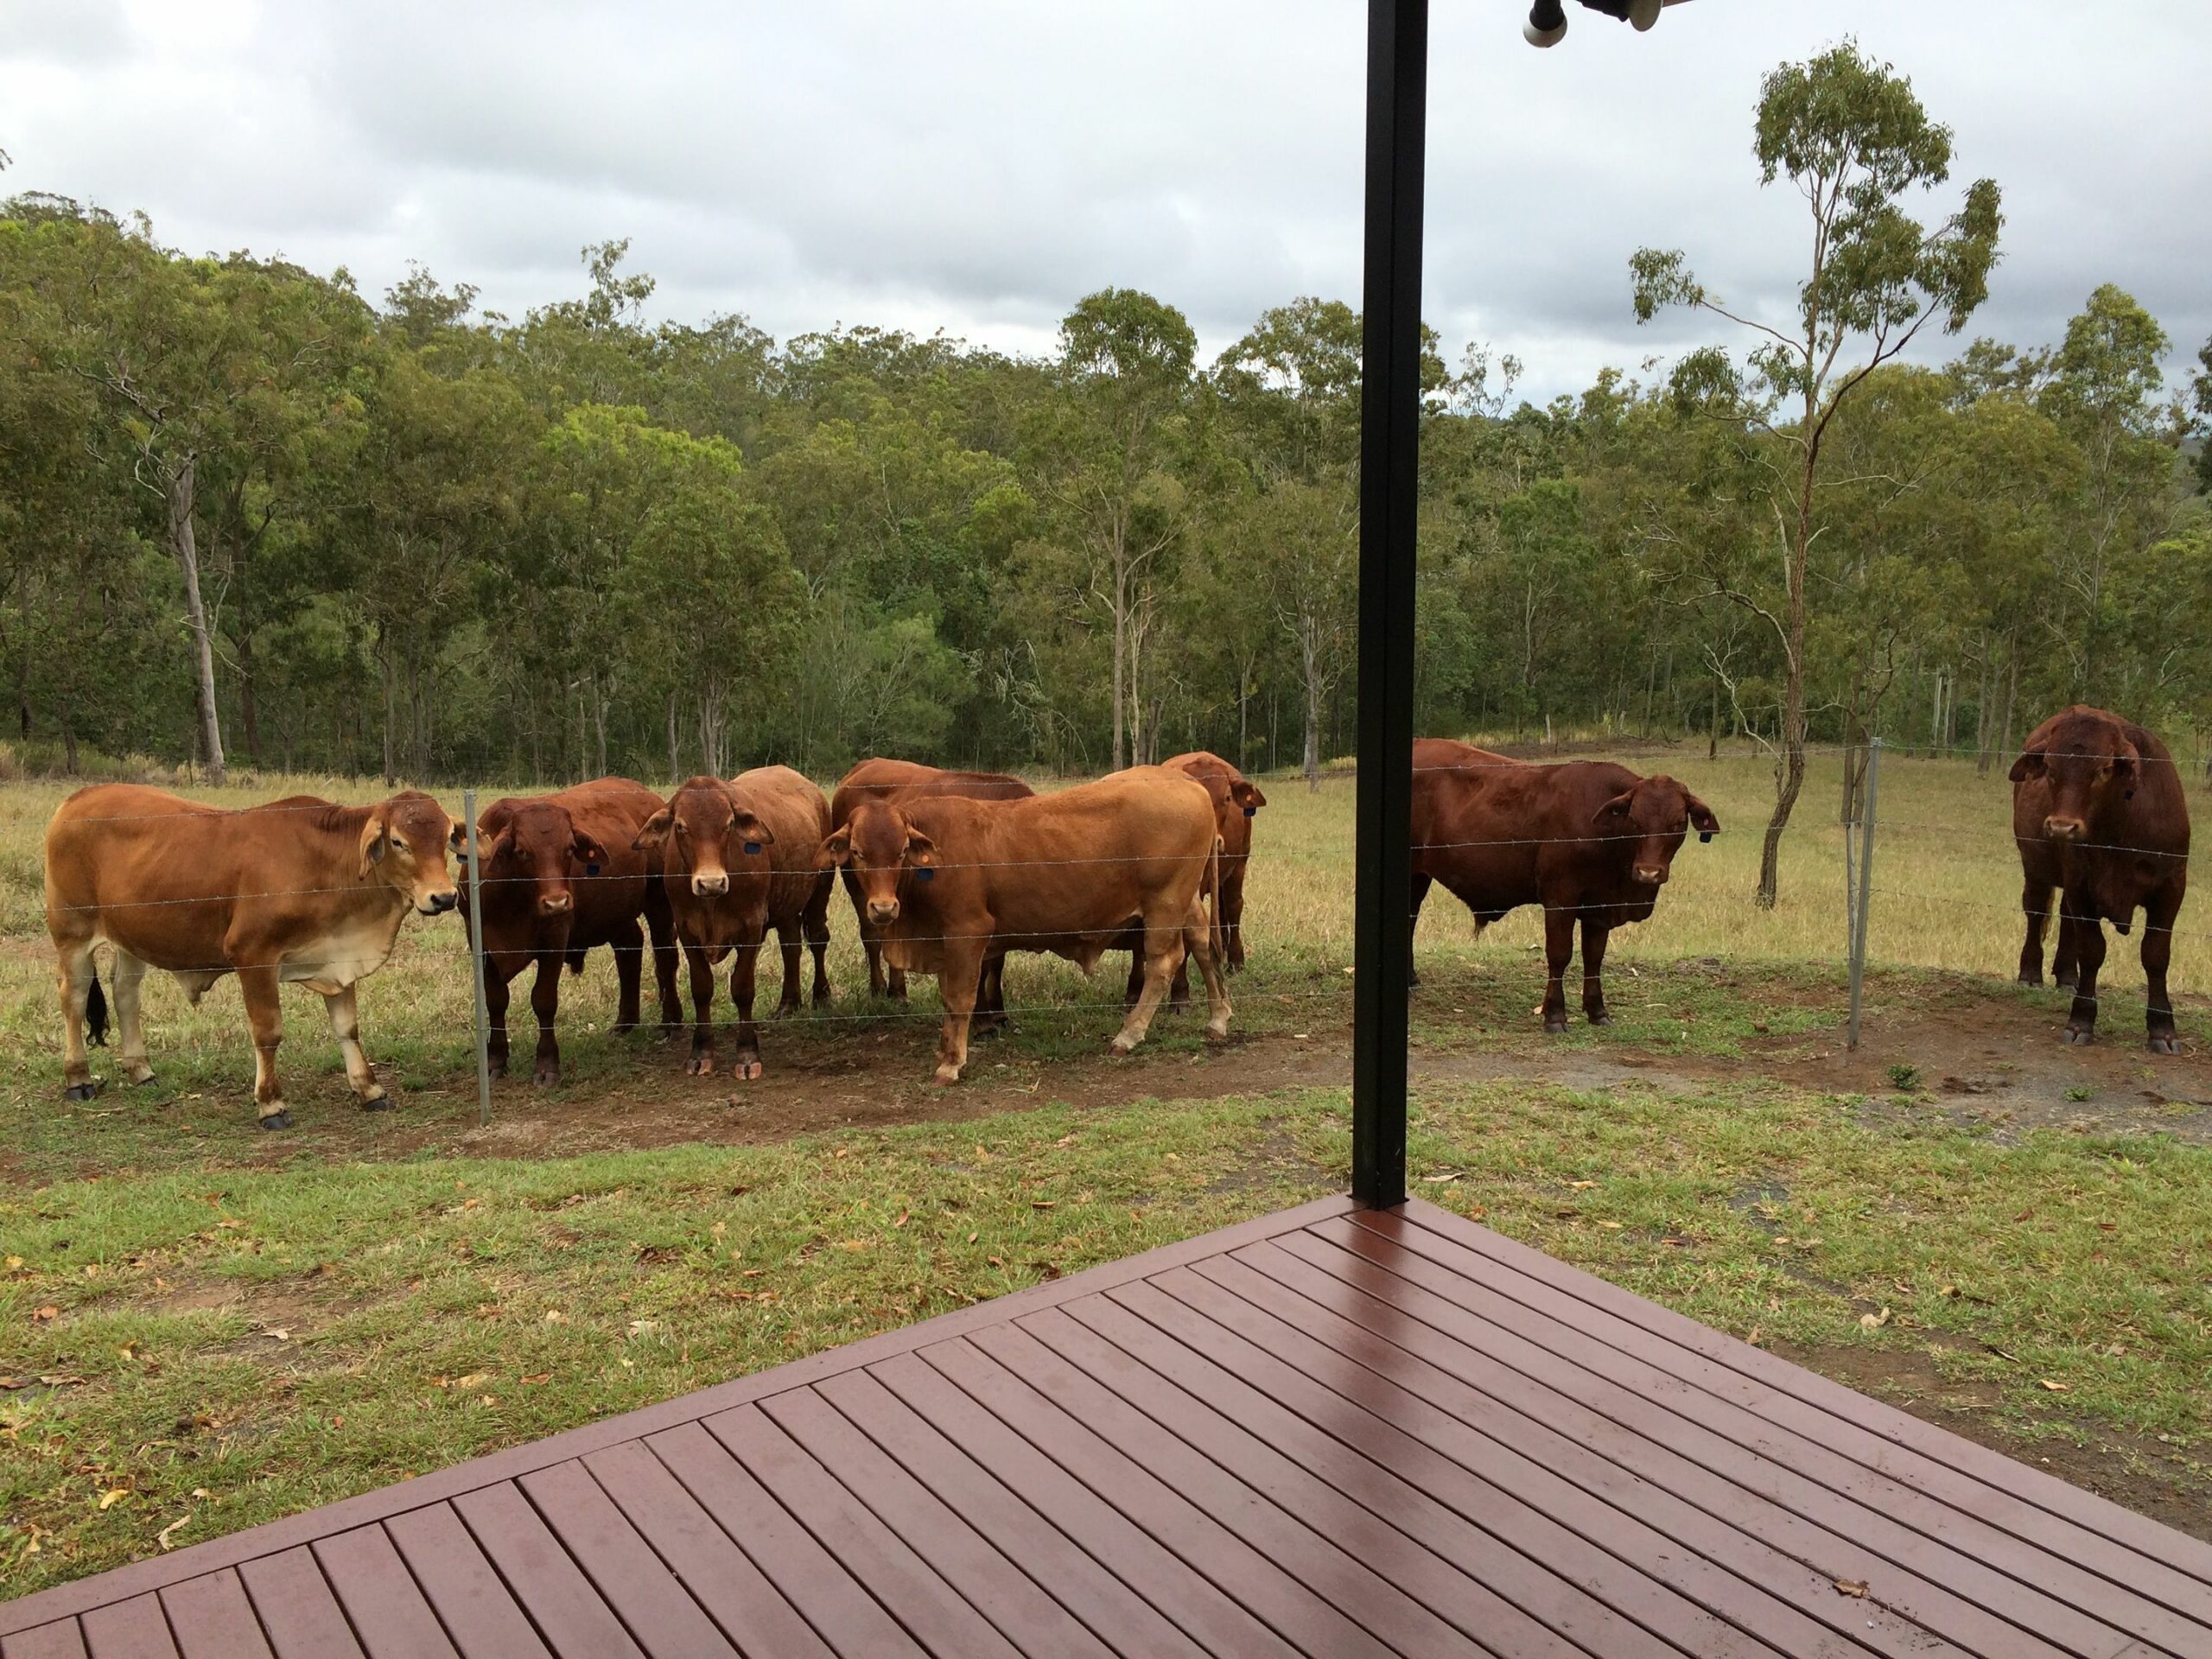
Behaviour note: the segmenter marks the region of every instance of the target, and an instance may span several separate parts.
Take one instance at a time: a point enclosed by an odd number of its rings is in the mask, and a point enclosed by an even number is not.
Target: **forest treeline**
[[[740,316],[648,322],[652,284],[614,241],[587,250],[580,293],[511,319],[419,270],[372,302],[349,279],[247,254],[192,258],[162,246],[148,224],[31,194],[0,209],[0,678],[20,759],[75,771],[94,754],[435,779],[676,777],[780,760],[830,776],[863,753],[1077,772],[1205,746],[1254,770],[1315,764],[1351,747],[1360,337],[1356,310],[1318,297],[1290,300],[1209,364],[1173,305],[1127,289],[1082,299],[1043,359],[858,326],[775,341]],[[2164,390],[2165,334],[2126,292],[2101,287],[2057,341],[1967,344],[1946,369],[1884,362],[1834,411],[1806,556],[1803,693],[1808,734],[1999,750],[2069,699],[2107,704],[2186,740],[2212,719],[2212,521],[2195,433],[2212,402],[2212,344],[2193,406]],[[1581,395],[1516,404],[1513,362],[1431,346],[1423,459],[1418,718],[1426,732],[1780,738],[1790,558],[1778,459],[1799,428],[1693,354],[1671,372],[1606,371]]]

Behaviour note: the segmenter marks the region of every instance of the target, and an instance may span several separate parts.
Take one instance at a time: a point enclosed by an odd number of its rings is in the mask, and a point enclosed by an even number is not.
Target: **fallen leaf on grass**
[[[1878,1313],[1860,1315],[1859,1323],[1862,1327],[1871,1330],[1881,1328],[1889,1323],[1892,1316],[1891,1309],[1885,1305]]]
[[[2046,1390],[2055,1392],[2070,1392],[2070,1384],[2052,1379],[2040,1379],[2040,1386]]]
[[[288,1329],[281,1327],[265,1327],[255,1333],[278,1342],[283,1342],[290,1339],[290,1333]]]
[[[60,1311],[57,1306],[47,1305],[39,1307],[34,1312],[33,1318],[35,1322],[50,1321],[57,1318]]]
[[[1865,1581],[1840,1579],[1834,1580],[1834,1586],[1840,1594],[1856,1599],[1866,1599],[1869,1594],[1869,1586]]]
[[[114,1504],[130,1496],[128,1489],[117,1488],[109,1490],[104,1492],[99,1501],[98,1510],[104,1512]]]
[[[637,1319],[629,1322],[627,1329],[630,1335],[635,1336],[652,1332],[659,1328],[657,1321],[644,1319]]]
[[[1599,1184],[1597,1180],[1585,1179],[1571,1181],[1567,1184],[1573,1191],[1586,1191],[1597,1187]]]
[[[10,1255],[5,1257],[5,1265],[8,1269],[12,1270],[20,1268],[24,1265],[23,1258],[18,1255]]]
[[[1057,1200],[1031,1200],[1031,1208],[1038,1210],[1048,1210],[1056,1206]]]
[[[1001,1268],[1005,1265],[1001,1257],[995,1255],[990,1255],[987,1257],[989,1265]]]
[[[902,1229],[906,1225],[911,1215],[911,1211],[902,1211],[893,1224],[895,1229]]]
[[[1440,1184],[1452,1182],[1461,1179],[1461,1172],[1442,1172],[1437,1173],[1424,1175],[1421,1179],[1425,1184]]]
[[[474,1389],[487,1381],[490,1374],[486,1372],[478,1372],[465,1376],[457,1380],[452,1386],[465,1390]]]
[[[547,1311],[543,1318],[543,1323],[550,1325],[567,1323],[567,1316],[557,1309]]]
[[[1597,1226],[1602,1229],[1611,1230],[1622,1230],[1624,1224],[1614,1220],[1600,1220],[1596,1223]]]
[[[538,1386],[548,1382],[550,1379],[551,1373],[547,1372],[525,1376],[519,1379],[522,1384],[528,1386]]]
[[[188,1512],[161,1529],[157,1535],[157,1543],[160,1548],[165,1551],[175,1548],[169,1540],[173,1533],[189,1524],[193,1518],[191,1512]]]

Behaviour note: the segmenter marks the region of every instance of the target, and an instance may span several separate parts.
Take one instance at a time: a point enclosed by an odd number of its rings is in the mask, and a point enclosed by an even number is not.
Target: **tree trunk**
[[[1118,549],[1115,556],[1113,600],[1112,695],[1113,702],[1112,741],[1112,771],[1122,771],[1127,764],[1126,704],[1127,600],[1128,575]]]
[[[1723,688],[1719,673],[1716,668],[1712,677],[1712,690],[1708,741],[1708,762],[1717,762],[1719,744],[1722,728],[1722,698]]]
[[[1783,754],[1777,766],[1777,798],[1763,842],[1760,874],[1754,900],[1760,909],[1772,910],[1777,902],[1779,847],[1804,781],[1807,723],[1805,700],[1805,651],[1807,624],[1807,578],[1811,535],[1810,512],[1815,454],[1808,450],[1802,478],[1794,546],[1789,548],[1785,650],[1785,683],[1782,733]]]
[[[2018,645],[2015,640],[2008,645],[2008,675],[2004,704],[2001,753],[2009,758],[2014,748],[2015,715],[2019,670]]]
[[[384,711],[382,741],[383,779],[388,786],[397,783],[397,731],[398,710],[398,671],[391,643],[388,638],[382,641],[379,654],[384,677]]]
[[[666,698],[666,711],[669,764],[669,775],[671,789],[680,784],[684,775],[681,772],[677,718],[677,695],[672,689]]]
[[[1304,776],[1310,791],[1319,791],[1320,778],[1319,751],[1322,693],[1317,622],[1310,617],[1302,621],[1300,630],[1301,658],[1305,688]]]
[[[196,461],[188,456],[171,477],[166,498],[168,543],[183,575],[187,614],[195,658],[199,738],[211,786],[220,786],[226,781],[226,769],[219,728],[212,643],[200,588],[200,566],[194,525],[196,480]]]

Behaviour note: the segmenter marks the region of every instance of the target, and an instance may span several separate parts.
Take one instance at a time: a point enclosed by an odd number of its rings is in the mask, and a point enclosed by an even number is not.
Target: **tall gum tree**
[[[1804,197],[1810,217],[1809,265],[1788,327],[1777,327],[1731,308],[1693,276],[1681,250],[1641,249],[1630,257],[1635,315],[1642,323],[1675,306],[1713,314],[1758,337],[1742,375],[1718,347],[1694,353],[1678,367],[1677,377],[1707,389],[1726,385],[1735,417],[1770,438],[1764,495],[1784,573],[1779,612],[1745,594],[1727,596],[1756,610],[1776,632],[1784,671],[1774,806],[1765,830],[1756,903],[1770,909],[1777,899],[1779,849],[1805,777],[1809,557],[1819,529],[1823,441],[1837,410],[1875,370],[1908,349],[1931,318],[1955,334],[1985,299],[2002,220],[1998,185],[1986,178],[1970,185],[1957,212],[1929,226],[1906,212],[1906,200],[1948,181],[1953,155],[1952,130],[1929,119],[1907,79],[1847,41],[1803,63],[1784,64],[1765,76],[1756,112],[1754,148],[1763,187],[1787,176]]]

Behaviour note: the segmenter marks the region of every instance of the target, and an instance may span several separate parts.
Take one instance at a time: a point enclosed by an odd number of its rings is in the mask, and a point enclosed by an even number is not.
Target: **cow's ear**
[[[448,843],[449,852],[457,856],[466,856],[467,844],[467,827],[464,822],[454,819],[450,825]]]
[[[1592,823],[1599,825],[1616,823],[1628,817],[1632,808],[1635,792],[1632,789],[1608,800],[1600,806],[1593,816]]]
[[[936,860],[935,842],[923,832],[910,827],[907,831],[905,845],[905,860],[909,864],[922,868],[934,866]]]
[[[2043,777],[2046,770],[2045,759],[2042,753],[2031,751],[2023,753],[2013,764],[2008,774],[2011,781],[2016,784]]]
[[[389,824],[381,816],[372,816],[364,827],[359,842],[363,872],[365,875],[376,865],[381,862],[390,848]]]
[[[733,823],[747,844],[748,852],[757,851],[760,847],[775,844],[776,837],[767,825],[750,810],[740,808],[734,814]]]
[[[1710,807],[1698,798],[1685,791],[1688,816],[1691,823],[1698,832],[1701,842],[1707,842],[1720,830],[1717,817]]]
[[[480,812],[478,822],[480,842],[497,835],[508,826],[519,803],[514,798],[502,798]],[[465,846],[465,827],[461,831]]]
[[[2114,776],[2131,785],[2139,769],[2139,752],[2131,744],[2124,746],[2120,752],[2113,757],[2113,768]]]
[[[1231,786],[1231,792],[1249,817],[1267,804],[1267,800],[1261,789],[1248,781],[1240,780]]]
[[[632,850],[656,851],[664,846],[670,833],[673,814],[673,808],[664,806],[648,818],[631,843]]]
[[[611,862],[607,853],[592,836],[580,830],[572,834],[571,850],[573,857],[585,864],[590,872],[596,873],[598,868]]]
[[[817,868],[826,869],[841,868],[849,864],[851,857],[851,834],[849,825],[840,829],[823,840],[817,852],[816,864]]]

